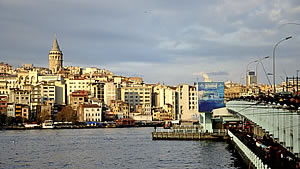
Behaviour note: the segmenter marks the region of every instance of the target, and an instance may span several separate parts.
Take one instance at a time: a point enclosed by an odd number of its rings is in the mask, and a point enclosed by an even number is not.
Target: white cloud
[[[200,1],[195,0],[188,3],[182,1],[160,0],[147,1],[133,0],[94,0],[86,2],[69,0],[61,1],[57,0],[53,2],[33,0],[29,1],[20,1],[3,0],[0,6],[0,25],[1,29],[0,36],[0,54],[5,62],[19,63],[31,61],[43,65],[48,65],[47,53],[52,44],[53,32],[59,33],[59,42],[64,53],[65,65],[94,66],[103,67],[114,72],[124,73],[132,75],[138,74],[143,76],[148,82],[164,81],[171,84],[190,83],[196,80],[192,72],[230,72],[216,75],[216,80],[229,80],[240,81],[240,75],[251,56],[262,56],[269,55],[272,51],[274,43],[287,35],[293,35],[293,41],[280,47],[279,53],[295,63],[300,63],[298,56],[299,28],[294,25],[280,26],[280,24],[291,22],[299,22],[300,13],[299,0],[288,1],[284,0],[251,0],[247,1],[235,0]],[[294,72],[292,65],[287,72]],[[278,71],[282,70],[280,67],[285,65],[278,65]]]

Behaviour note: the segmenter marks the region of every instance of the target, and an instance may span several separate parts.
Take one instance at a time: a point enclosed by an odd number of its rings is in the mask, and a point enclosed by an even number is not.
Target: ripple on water
[[[227,144],[222,142],[192,141],[152,141],[151,134],[153,128],[124,128],[120,129],[102,129],[62,130],[8,131],[2,132],[0,136],[0,143],[7,146],[1,146],[0,157],[0,167],[9,168],[131,168],[179,168],[238,168],[235,161],[238,159],[233,156],[229,149],[226,148]],[[13,139],[16,144],[11,144]]]

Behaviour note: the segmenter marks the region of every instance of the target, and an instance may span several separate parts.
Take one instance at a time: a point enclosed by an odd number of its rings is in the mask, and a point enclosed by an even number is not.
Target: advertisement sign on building
[[[199,108],[199,112],[210,112],[214,109],[224,107],[224,82],[198,82],[198,92]]]

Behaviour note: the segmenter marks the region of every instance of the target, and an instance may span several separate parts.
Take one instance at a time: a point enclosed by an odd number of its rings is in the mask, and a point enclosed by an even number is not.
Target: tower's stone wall
[[[50,71],[54,74],[62,70],[63,64],[63,54],[58,45],[57,38],[56,40],[56,35],[55,33],[55,37],[52,48],[49,53],[49,67]]]

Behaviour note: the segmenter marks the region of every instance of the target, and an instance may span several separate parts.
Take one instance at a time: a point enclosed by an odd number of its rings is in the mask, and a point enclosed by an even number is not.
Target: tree
[[[12,126],[16,124],[16,118],[14,117],[7,117],[7,124],[8,126]]]
[[[5,114],[0,113],[0,127],[4,126],[6,123],[7,119],[7,115]]]
[[[66,121],[71,122],[76,122],[77,119],[75,111],[73,110],[71,106],[67,106],[63,108],[56,116],[55,120],[58,121],[62,121],[62,122]]]
[[[37,117],[37,121],[40,123],[42,123],[46,120],[50,120],[51,118],[51,106],[49,105],[42,105],[41,110],[42,111],[38,112]]]

